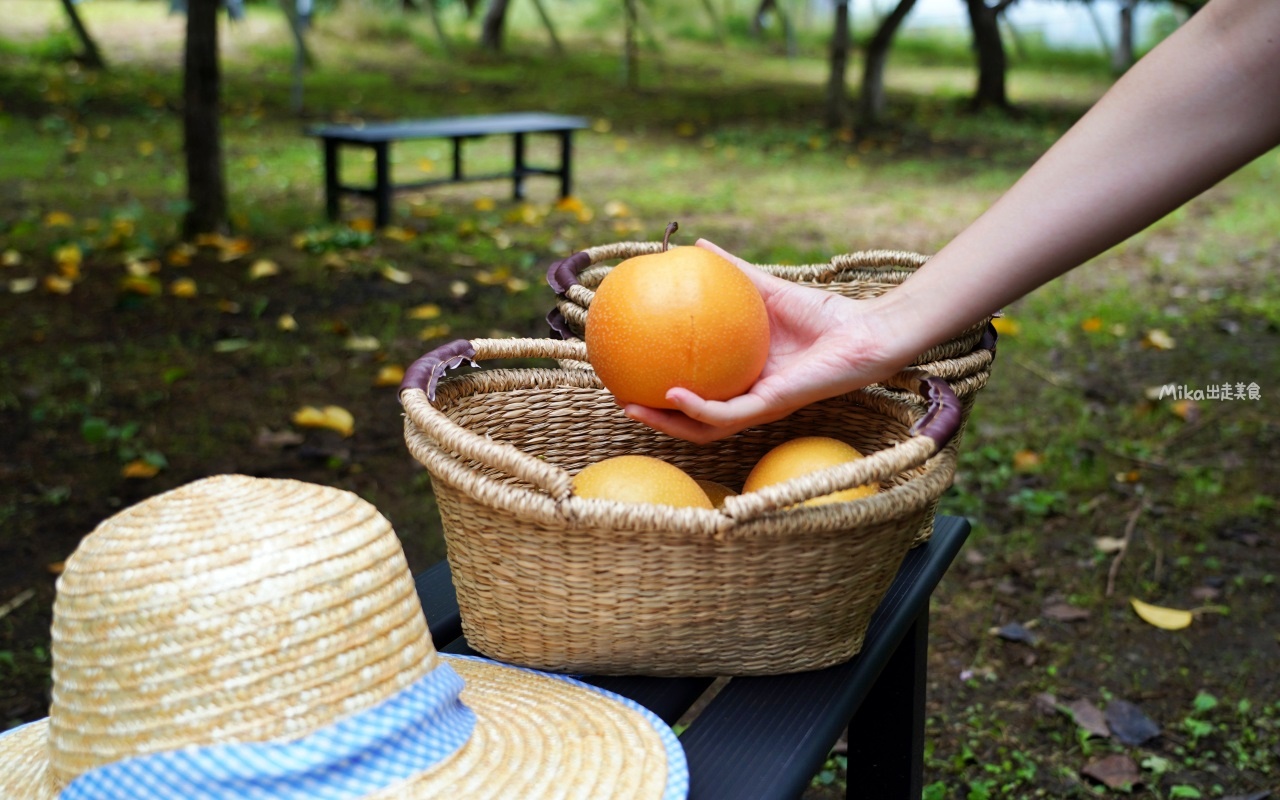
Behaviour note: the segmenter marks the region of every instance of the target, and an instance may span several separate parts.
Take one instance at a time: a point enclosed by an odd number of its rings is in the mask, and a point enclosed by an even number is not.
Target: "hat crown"
[[[108,519],[81,542],[59,580],[52,627],[53,689],[49,728],[50,766],[60,784],[92,768],[138,754],[228,741],[263,741],[301,736],[388,698],[432,670],[437,660],[401,546],[388,521],[373,506],[350,492],[298,481],[230,475],[204,479],[141,502]]]

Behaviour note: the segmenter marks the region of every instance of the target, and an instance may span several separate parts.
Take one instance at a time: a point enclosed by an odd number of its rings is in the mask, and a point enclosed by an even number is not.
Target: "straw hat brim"
[[[684,755],[669,728],[652,713],[633,702],[574,680],[469,657],[443,656],[466,683],[461,700],[477,714],[476,728],[467,743],[450,757],[415,776],[369,795],[367,800],[450,798],[505,800],[509,798],[583,800],[682,797],[684,793],[676,784],[687,781]],[[1,796],[14,800],[52,800],[60,792],[48,773],[47,718],[0,737]]]

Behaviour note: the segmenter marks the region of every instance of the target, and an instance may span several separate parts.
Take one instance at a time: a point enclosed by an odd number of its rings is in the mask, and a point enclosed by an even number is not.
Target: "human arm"
[[[875,300],[803,300],[809,289],[777,287],[766,298],[775,337],[783,332],[760,380],[745,395],[722,402],[706,401],[681,388],[667,394],[680,412],[628,407],[630,416],[679,437],[704,442],[783,416],[811,402],[876,381],[911,361],[918,354],[1146,227],[1280,142],[1280,3],[1275,0],[1214,0],[1136,65],[1002,197],[903,284]]]

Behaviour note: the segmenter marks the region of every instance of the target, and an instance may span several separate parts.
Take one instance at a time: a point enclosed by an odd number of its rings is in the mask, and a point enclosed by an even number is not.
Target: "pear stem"
[[[677,231],[679,227],[677,222],[673,221],[666,226],[662,244],[662,251],[664,252],[668,250],[670,245],[669,240],[672,234]]]

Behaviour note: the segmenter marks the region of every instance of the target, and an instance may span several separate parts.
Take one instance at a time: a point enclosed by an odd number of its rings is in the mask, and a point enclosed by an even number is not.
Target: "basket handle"
[[[493,339],[464,340],[460,339],[433,349],[415,361],[406,371],[399,390],[400,401],[408,417],[418,429],[440,446],[459,455],[497,468],[542,489],[558,501],[564,500],[572,493],[572,477],[565,470],[529,455],[515,446],[476,434],[459,425],[434,406],[437,385],[447,370],[458,367],[465,361],[477,366],[478,361],[499,358],[552,358],[586,360],[586,347],[582,342],[539,339]]]
[[[643,242],[620,242],[590,247],[585,250],[577,252],[563,259],[552,262],[547,269],[547,282],[557,295],[565,295],[571,287],[579,283],[578,278],[579,274],[588,268],[600,262],[661,252],[664,246],[663,241],[647,241]]]
[[[927,376],[920,379],[917,390],[928,403],[927,410],[910,428],[911,438],[892,447],[881,450],[861,459],[821,470],[755,491],[725,498],[722,508],[724,513],[738,522],[746,522],[768,513],[817,497],[877,481],[883,481],[906,470],[919,466],[945,447],[958,429],[962,418],[961,404],[948,384],[940,378]]]

